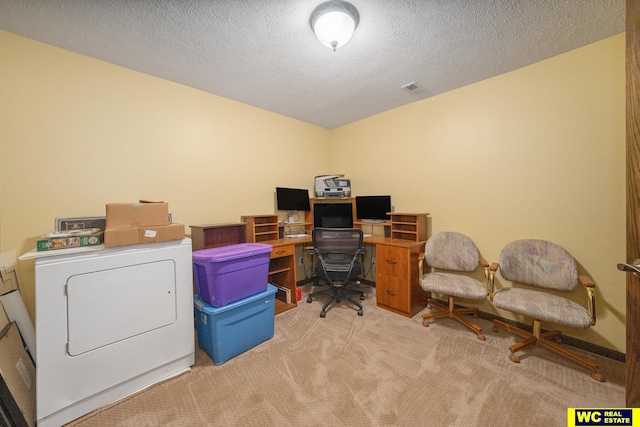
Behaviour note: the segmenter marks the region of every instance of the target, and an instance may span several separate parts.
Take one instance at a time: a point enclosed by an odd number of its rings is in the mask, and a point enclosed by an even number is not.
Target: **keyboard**
[[[310,235],[308,234],[291,234],[283,236],[286,238],[299,238],[310,237]]]

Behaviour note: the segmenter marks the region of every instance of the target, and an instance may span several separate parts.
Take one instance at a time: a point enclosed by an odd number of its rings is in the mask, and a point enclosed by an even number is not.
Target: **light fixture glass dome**
[[[328,1],[315,8],[310,17],[310,24],[320,42],[326,46],[331,48],[335,51],[339,47],[341,47],[350,40],[359,21],[359,14],[356,8],[348,2],[342,1]]]

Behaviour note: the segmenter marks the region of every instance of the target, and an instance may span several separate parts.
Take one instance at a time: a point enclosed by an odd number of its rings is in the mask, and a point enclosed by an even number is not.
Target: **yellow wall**
[[[192,224],[239,221],[240,214],[274,213],[274,188],[278,185],[312,189],[314,176],[329,172],[346,174],[356,195],[391,194],[396,211],[431,212],[430,231],[455,230],[471,235],[488,261],[496,261],[501,247],[512,239],[527,237],[550,239],[566,247],[598,285],[599,299],[598,324],[588,332],[570,331],[571,336],[625,352],[625,278],[614,266],[625,258],[624,35],[620,35],[519,70],[390,111],[331,131],[0,31],[0,210],[0,251],[14,249],[20,255],[34,248],[36,237],[52,230],[55,216],[103,215],[105,203],[146,199],[168,201],[177,222]],[[33,314],[33,282],[30,263],[22,262],[27,304]],[[496,312],[489,304],[483,304],[482,310]]]
[[[330,158],[326,151],[329,131],[319,127],[37,42],[5,32],[0,31],[0,204],[0,251],[14,249],[20,255],[34,248],[37,236],[53,231],[55,217],[103,215],[107,202],[129,202],[143,199],[167,201],[176,221],[188,225],[240,221],[240,215],[273,213],[276,185],[312,189],[314,176],[329,170]],[[33,315],[33,275],[31,266],[26,261],[23,265],[27,305]]]
[[[332,169],[346,174],[352,181],[354,192],[361,195],[390,194],[396,212],[430,212],[430,233],[452,229],[469,235],[489,262],[497,262],[500,250],[506,243],[519,238],[547,239],[563,245],[577,260],[583,273],[589,274],[597,284],[599,301],[597,326],[586,332],[569,331],[572,336],[623,352],[625,348],[625,276],[616,270],[616,264],[625,258],[625,109],[624,38],[622,34],[536,64],[428,99],[401,107],[340,128],[331,133],[333,151]],[[482,311],[496,312],[489,303],[484,303]]]

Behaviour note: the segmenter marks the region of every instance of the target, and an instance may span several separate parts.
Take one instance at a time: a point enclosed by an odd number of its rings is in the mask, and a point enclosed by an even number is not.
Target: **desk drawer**
[[[403,313],[409,313],[409,285],[407,280],[385,275],[378,272],[376,276],[376,300],[378,305],[382,305],[396,310]]]
[[[383,245],[377,245],[376,251],[377,253],[377,272],[381,274],[401,279],[409,279],[408,263],[409,251],[405,248]]]
[[[277,246],[273,247],[272,252],[271,250],[270,257],[271,259],[278,258],[286,256],[293,256],[295,252],[295,246],[293,245],[286,245],[284,246]]]

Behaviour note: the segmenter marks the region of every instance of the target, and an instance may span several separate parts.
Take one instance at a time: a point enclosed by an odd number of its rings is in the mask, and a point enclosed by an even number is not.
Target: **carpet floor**
[[[580,350],[574,350],[597,362],[607,381],[602,384],[592,379],[587,370],[542,348],[534,347],[520,353],[521,364],[509,361],[509,346],[518,339],[506,331],[492,332],[491,322],[478,319],[487,341],[479,341],[475,334],[454,320],[446,318],[434,320],[428,328],[422,327],[420,315],[407,318],[376,307],[373,288],[365,287],[364,316],[357,316],[355,309],[344,300],[328,309],[326,318],[319,317],[322,299],[306,304],[306,296],[313,286],[305,285],[297,308],[276,315],[274,337],[218,366],[196,345],[196,362],[191,371],[157,384],[78,419],[67,425],[79,427],[108,426],[323,426],[513,426],[522,425],[567,426],[567,408],[619,408],[625,405],[625,367],[623,363]]]

